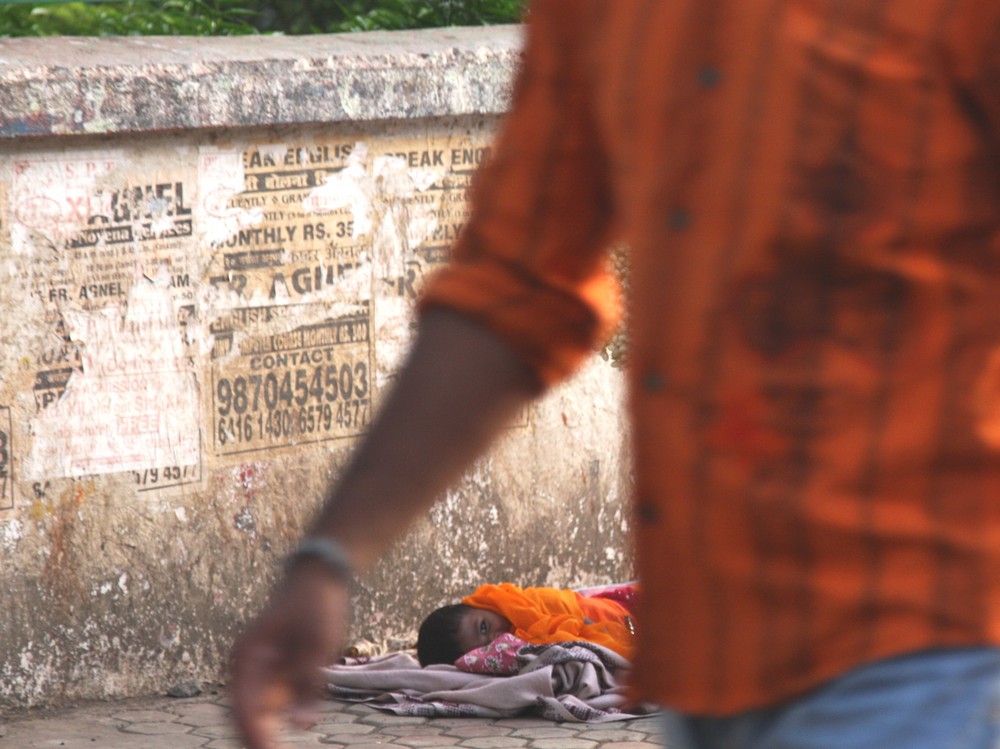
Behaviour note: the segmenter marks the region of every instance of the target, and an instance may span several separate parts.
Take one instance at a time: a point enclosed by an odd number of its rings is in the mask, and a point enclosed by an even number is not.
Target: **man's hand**
[[[446,310],[429,310],[423,317],[415,346],[382,410],[336,485],[332,489],[307,536],[334,537],[358,574],[370,569],[380,555],[484,449],[541,387],[534,374],[501,339],[474,321]],[[342,646],[347,633],[348,589],[320,560],[301,559],[283,583],[277,587],[268,605],[235,647],[231,687],[237,726],[248,749],[275,749],[277,732],[282,720],[298,718],[315,695],[320,667],[328,664]]]
[[[348,585],[334,576],[322,563],[315,560],[301,560],[275,590],[267,606],[238,641],[233,652],[231,691],[235,722],[247,749],[277,749],[278,733],[284,722],[305,726],[310,723],[309,706],[316,701],[321,681],[320,668],[329,664],[342,648],[347,632],[350,603]]]

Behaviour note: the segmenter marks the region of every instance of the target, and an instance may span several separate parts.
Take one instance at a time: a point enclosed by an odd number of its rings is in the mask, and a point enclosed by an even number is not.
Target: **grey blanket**
[[[608,649],[590,643],[573,642],[547,645],[525,645],[517,649],[517,671],[506,676],[467,672],[451,665],[438,665],[421,668],[416,659],[405,653],[395,653],[371,658],[347,659],[325,671],[329,691],[335,698],[369,703],[374,707],[403,715],[430,716],[470,716],[495,718],[531,714],[558,721],[601,722],[630,719],[652,712],[650,708],[631,706],[628,713],[623,679],[629,668],[629,662]]]

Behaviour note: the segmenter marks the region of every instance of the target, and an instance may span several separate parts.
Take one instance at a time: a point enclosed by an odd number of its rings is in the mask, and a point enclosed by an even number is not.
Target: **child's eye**
[[[487,636],[488,632],[488,626],[486,621],[482,620],[479,625],[479,631],[482,636]]]

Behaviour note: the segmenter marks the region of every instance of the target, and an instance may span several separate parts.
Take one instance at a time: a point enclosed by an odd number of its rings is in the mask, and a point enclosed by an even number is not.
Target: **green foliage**
[[[460,25],[479,25],[518,22],[523,8],[524,0],[289,0],[285,2],[274,2],[270,0],[257,0],[255,25],[262,30],[272,30],[290,34],[342,32],[381,29],[393,30]]]
[[[120,35],[232,35],[262,32],[292,34],[323,33],[380,29],[403,29],[463,25],[477,25],[518,22],[523,8],[523,0],[113,0],[103,2],[54,2],[50,0],[0,0],[0,36],[39,36],[62,35],[85,36]]]
[[[128,0],[124,2],[80,2],[0,4],[0,35],[9,37],[66,35],[73,36],[140,35],[228,35],[257,33],[250,21],[253,11],[246,9],[244,0]]]
[[[345,1],[336,3],[344,13],[345,19],[330,26],[329,31],[348,31],[382,29],[402,29],[453,26],[486,25],[518,22],[523,9],[521,0],[356,0],[352,2]]]

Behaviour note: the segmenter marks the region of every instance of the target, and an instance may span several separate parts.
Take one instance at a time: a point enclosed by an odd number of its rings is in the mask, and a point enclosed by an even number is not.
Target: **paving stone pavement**
[[[657,732],[658,719],[649,717],[627,721],[596,724],[557,723],[537,718],[486,719],[472,718],[423,718],[396,716],[362,705],[325,700],[321,705],[318,723],[308,730],[285,733],[284,740],[288,749],[315,747],[349,749],[660,749],[663,744]],[[90,704],[66,710],[14,717],[0,724],[0,749],[240,749],[224,697],[217,694],[185,699],[155,698]]]

